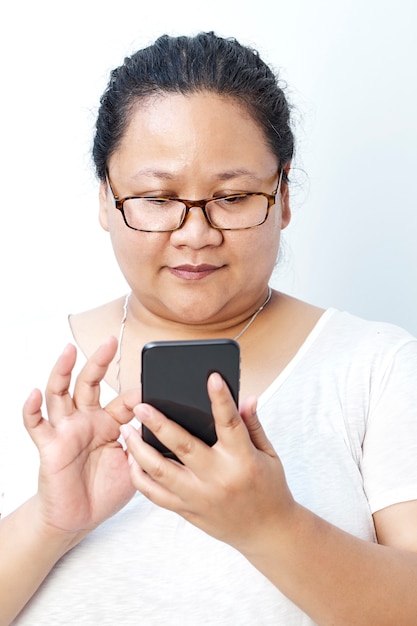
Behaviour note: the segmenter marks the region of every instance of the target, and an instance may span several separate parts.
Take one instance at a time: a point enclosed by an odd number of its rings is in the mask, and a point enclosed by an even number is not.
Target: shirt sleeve
[[[417,339],[408,335],[382,359],[370,382],[370,400],[366,431],[363,443],[362,465],[361,469],[366,493],[372,513],[396,503],[417,499]]]

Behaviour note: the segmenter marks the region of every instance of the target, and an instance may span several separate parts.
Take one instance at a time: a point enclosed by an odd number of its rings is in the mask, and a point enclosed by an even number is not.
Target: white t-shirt
[[[281,458],[290,488],[296,500],[330,522],[365,540],[376,541],[371,513],[392,504],[417,498],[417,339],[395,326],[365,321],[330,308],[323,316],[291,362],[259,399],[258,412],[267,434]],[[314,623],[231,547],[210,537],[171,512],[158,508],[138,493],[123,510],[102,525],[59,561],[44,583],[14,623],[19,626],[106,625],[186,626],[259,625],[307,626]],[[4,514],[12,510],[36,488],[37,456],[18,429],[10,428],[9,440],[1,439],[11,453],[6,464]],[[58,352],[70,338],[67,326],[59,343],[54,325],[48,325],[48,335],[35,337],[45,347],[37,349],[36,370],[32,360],[32,377],[50,370]],[[34,386],[44,387],[45,381],[37,378],[22,392],[12,391],[7,416],[9,425],[20,423],[20,407],[24,396]],[[114,392],[103,384],[106,402]],[[16,376],[19,370],[16,360],[10,372]]]

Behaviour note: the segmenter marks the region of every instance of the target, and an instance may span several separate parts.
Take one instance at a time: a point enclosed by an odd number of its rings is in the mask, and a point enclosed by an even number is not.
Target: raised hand
[[[42,393],[35,389],[26,402],[23,409],[24,423],[40,454],[39,489],[35,499],[37,510],[43,523],[56,530],[75,534],[88,532],[115,513],[129,501],[135,491],[131,481],[126,454],[118,441],[120,425],[128,422],[134,417],[133,408],[140,400],[140,391],[132,391],[116,398],[103,409],[100,404],[100,384],[117,349],[117,339],[109,338],[88,360],[75,382],[73,396],[69,391],[72,371],[76,360],[76,347],[68,345],[58,360],[50,376],[45,393],[48,419],[41,413]]]

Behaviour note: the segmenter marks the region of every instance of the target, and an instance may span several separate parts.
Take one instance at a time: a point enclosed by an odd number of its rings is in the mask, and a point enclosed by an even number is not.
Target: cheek
[[[279,211],[272,211],[268,217],[267,221],[262,225],[251,232],[258,238],[258,247],[262,250],[262,254],[265,258],[277,256],[280,241],[281,231],[281,217]]]
[[[130,229],[124,224],[113,225],[109,231],[113,250],[118,263],[122,271],[125,275],[132,271],[136,273],[140,267],[141,274],[145,274],[147,270],[158,267],[164,256],[164,251],[167,246],[167,236],[160,234],[148,233],[144,233]]]
[[[279,227],[275,227],[270,230],[267,237],[265,237],[263,249],[260,254],[260,258],[263,264],[266,274],[271,275],[275,268],[278,260],[281,238],[281,231]]]
[[[264,254],[269,258],[273,259],[273,263],[274,265],[278,256],[282,233],[281,210],[273,210],[268,217],[268,219],[263,226],[264,228],[264,235],[265,247]]]
[[[237,236],[230,240],[230,247],[233,251],[233,256],[246,266],[246,271],[252,274],[266,274],[271,273],[276,263],[280,241],[280,230],[274,222],[268,223],[268,220],[264,225],[245,231],[241,231],[240,236]]]

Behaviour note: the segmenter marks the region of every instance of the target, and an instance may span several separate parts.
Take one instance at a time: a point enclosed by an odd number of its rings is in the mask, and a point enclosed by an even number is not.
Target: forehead
[[[269,146],[263,130],[244,105],[235,99],[208,92],[200,92],[186,95],[174,94],[162,94],[139,101],[132,109],[123,137],[110,162],[132,167],[136,161],[141,165],[148,163],[171,163],[178,167],[198,163],[207,167],[250,167],[271,168],[276,171],[277,161]]]

